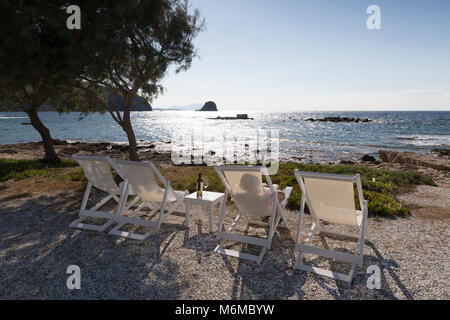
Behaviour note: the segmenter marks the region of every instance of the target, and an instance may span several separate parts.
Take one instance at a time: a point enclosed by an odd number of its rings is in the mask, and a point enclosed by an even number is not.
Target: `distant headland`
[[[130,107],[130,111],[152,111],[152,108],[148,101],[142,97],[138,95],[135,96],[135,97],[131,99]],[[114,95],[113,93],[109,93],[107,97],[108,106],[113,109],[114,101]],[[120,96],[118,96],[118,108],[121,112],[122,111],[124,99]]]

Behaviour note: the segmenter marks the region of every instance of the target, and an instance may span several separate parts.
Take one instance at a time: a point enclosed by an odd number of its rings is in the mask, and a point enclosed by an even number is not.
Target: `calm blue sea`
[[[280,142],[280,151],[283,157],[300,157],[314,161],[325,161],[357,157],[363,154],[377,154],[379,149],[406,150],[424,152],[436,147],[450,147],[450,111],[434,112],[309,112],[287,113],[239,112],[247,114],[255,120],[211,120],[207,117],[236,115],[236,112],[155,111],[152,112],[132,112],[132,120],[137,139],[141,142],[149,142],[170,141],[174,130],[200,128],[211,134],[220,134],[221,132],[243,128],[250,130],[263,128],[279,130]],[[122,130],[112,119],[109,114],[92,114],[80,119],[79,113],[59,114],[55,112],[41,112],[40,116],[45,125],[49,127],[54,138],[70,140],[93,141],[126,142],[126,136]],[[29,121],[24,113],[0,113],[0,144],[8,144],[41,140],[32,126],[21,124]],[[308,118],[322,118],[328,116],[368,118],[375,121],[368,123],[346,123],[310,122],[302,120]]]

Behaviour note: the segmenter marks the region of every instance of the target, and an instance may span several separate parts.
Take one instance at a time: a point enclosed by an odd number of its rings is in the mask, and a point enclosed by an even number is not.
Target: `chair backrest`
[[[117,165],[121,169],[136,193],[142,200],[153,202],[162,202],[164,197],[165,189],[161,188],[157,181],[155,173],[164,185],[167,185],[167,182],[152,162],[141,162],[122,160],[113,160]],[[173,194],[169,193],[167,197],[167,201],[174,201],[175,197]]]
[[[120,194],[120,188],[114,180],[113,176],[111,172],[111,166],[108,158],[99,156],[86,156],[72,155],[73,159],[77,161],[83,169],[86,177],[92,184],[95,187],[106,192],[116,194]]]
[[[267,168],[254,166],[255,167],[245,166],[216,166],[215,169],[240,211],[245,214],[251,216],[271,216],[271,209],[267,207],[268,202],[266,198],[262,181],[262,175],[264,174],[270,189],[273,190],[273,186],[267,171]]]
[[[300,185],[302,192],[306,198],[306,202],[311,212],[315,217],[329,222],[349,225],[358,226],[357,215],[355,204],[354,184],[356,183],[360,202],[362,209],[363,199],[361,183],[359,174],[354,176],[333,174],[326,174],[306,172],[300,172],[296,170],[295,174]]]

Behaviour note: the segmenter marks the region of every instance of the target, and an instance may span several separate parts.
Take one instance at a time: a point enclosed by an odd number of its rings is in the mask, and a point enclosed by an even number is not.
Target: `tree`
[[[38,131],[42,139],[45,152],[45,159],[50,162],[60,161],[54,149],[53,142],[49,129],[43,124],[38,115],[39,107],[51,105],[59,112],[70,111],[84,111],[100,109],[99,103],[91,103],[98,100],[98,89],[80,81],[73,75],[80,73],[83,67],[81,60],[76,58],[76,52],[71,51],[70,36],[65,25],[67,16],[64,5],[64,1],[44,2],[30,0],[26,1],[16,0],[0,0],[0,111],[22,110],[27,114],[33,127]]]
[[[171,65],[176,66],[176,72],[186,70],[190,67],[192,60],[197,54],[192,41],[203,28],[203,21],[199,21],[199,14],[197,10],[190,14],[187,1],[179,0],[149,0],[145,1],[133,0],[123,1],[112,0],[99,2],[86,0],[78,2],[82,13],[81,31],[71,40],[76,52],[86,52],[83,56],[85,60],[84,67],[80,79],[94,85],[105,88],[109,91],[113,92],[116,98],[113,106],[104,106],[115,121],[122,127],[128,138],[130,160],[138,160],[136,139],[131,122],[130,109],[130,101],[137,93],[150,101],[163,90],[160,82]],[[118,111],[118,96],[123,98],[123,112]]]

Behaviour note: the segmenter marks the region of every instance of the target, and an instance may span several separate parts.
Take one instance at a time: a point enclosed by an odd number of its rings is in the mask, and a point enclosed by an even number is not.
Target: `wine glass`
[[[203,179],[203,189],[204,189],[206,190],[208,186],[209,182],[209,179],[206,175]]]

